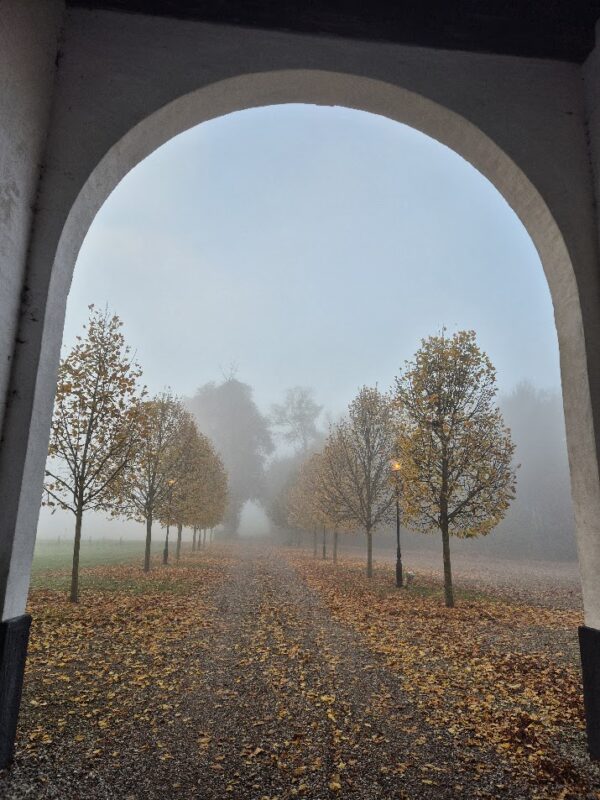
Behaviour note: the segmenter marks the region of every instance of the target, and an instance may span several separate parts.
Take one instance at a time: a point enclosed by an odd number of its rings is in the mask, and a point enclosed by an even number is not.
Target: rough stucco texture
[[[58,30],[62,15],[61,3],[44,0],[4,0],[0,6],[0,292],[2,296],[2,311],[0,324],[0,431],[2,426],[15,332],[33,209],[51,99]]]

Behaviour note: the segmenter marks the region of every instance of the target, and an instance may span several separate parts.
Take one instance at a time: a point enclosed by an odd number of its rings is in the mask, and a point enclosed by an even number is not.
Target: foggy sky
[[[238,365],[237,378],[253,385],[257,402],[266,411],[292,385],[314,386],[317,401],[336,414],[343,410],[363,382],[388,387],[402,362],[413,354],[421,338],[441,328],[473,328],[497,368],[500,391],[508,391],[523,377],[542,387],[559,386],[557,343],[548,289],[536,251],[521,223],[492,185],[458,155],[416,131],[384,118],[347,109],[289,105],[240,112],[206,123],[174,139],[144,161],[123,180],[98,214],[80,252],[68,306],[65,342],[69,347],[86,318],[88,303],[106,304],[124,320],[127,340],[135,348],[151,392],[168,386],[188,396],[203,382],[220,378],[232,362]]]

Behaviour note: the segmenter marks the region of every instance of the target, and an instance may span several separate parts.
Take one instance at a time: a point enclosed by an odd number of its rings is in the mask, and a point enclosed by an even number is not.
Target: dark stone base
[[[588,747],[589,754],[593,760],[600,760],[600,631],[582,625],[579,629],[579,638],[581,657],[584,701]]]
[[[4,768],[9,765],[13,757],[19,709],[20,705],[31,618],[28,614],[0,622],[0,769]]]

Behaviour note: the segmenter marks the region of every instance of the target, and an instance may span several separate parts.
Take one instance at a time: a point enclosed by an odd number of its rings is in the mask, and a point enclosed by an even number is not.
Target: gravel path
[[[335,797],[352,798],[531,798],[528,786],[515,784],[501,759],[471,742],[457,742],[450,733],[430,728],[426,709],[417,697],[407,698],[399,689],[397,680],[351,630],[335,622],[321,601],[277,553],[248,546],[244,557],[227,563],[228,574],[209,601],[210,625],[191,634],[192,641],[186,641],[179,670],[186,672],[186,658],[201,658],[203,676],[185,684],[178,712],[166,715],[160,730],[136,722],[116,764],[101,758],[92,764],[75,759],[72,744],[66,737],[42,756],[19,759],[9,774],[0,778],[0,796],[10,800],[30,798],[149,800],[174,798],[266,800],[300,797],[312,800]]]

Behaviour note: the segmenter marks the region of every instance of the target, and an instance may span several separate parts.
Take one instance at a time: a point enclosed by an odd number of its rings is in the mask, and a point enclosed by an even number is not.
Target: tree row
[[[376,387],[363,387],[350,405],[344,418],[332,425],[324,446],[303,463],[294,482],[284,490],[288,524],[306,530],[332,530],[336,554],[338,531],[363,529],[367,538],[367,577],[373,576],[373,531],[396,518],[400,560],[400,515],[405,525],[414,530],[441,533],[446,606],[454,605],[450,551],[450,535],[465,538],[489,534],[503,519],[515,494],[516,482],[513,441],[496,402],[497,387],[494,366],[478,346],[474,331],[462,331],[448,337],[444,331],[423,341],[413,360],[406,363],[391,392],[383,393]]]
[[[177,529],[177,559],[180,553],[183,527],[193,528],[195,545],[198,531],[212,529],[222,521],[227,501],[227,476],[221,460],[209,439],[199,431],[193,418],[179,399],[167,391],[150,398],[140,382],[142,372],[125,341],[120,318],[90,307],[89,320],[76,344],[60,364],[46,471],[45,500],[47,505],[72,512],[75,518],[75,530],[70,599],[77,603],[79,594],[79,559],[84,513],[97,510],[145,523],[146,529],[144,571],[150,570],[153,523],[157,521],[166,528],[164,561],[168,560],[168,537],[172,525]]]

